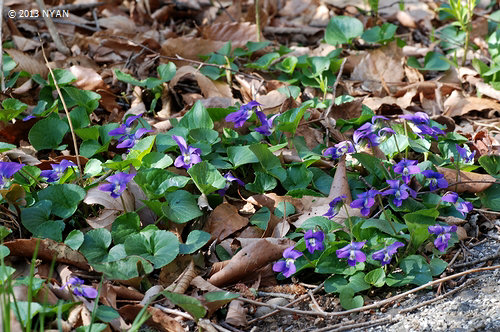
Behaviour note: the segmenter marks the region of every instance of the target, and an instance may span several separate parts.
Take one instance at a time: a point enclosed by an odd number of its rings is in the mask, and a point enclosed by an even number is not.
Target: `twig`
[[[347,58],[344,58],[342,62],[338,74],[337,72],[337,77],[332,88],[332,101],[329,106],[325,113],[324,112],[322,118],[325,119],[327,119],[329,114],[335,103],[336,94],[336,90],[340,80],[340,78],[343,72],[344,66],[346,62]]]
[[[194,318],[189,314],[178,310],[167,308],[158,304],[155,304],[154,307],[161,310],[166,313],[176,315],[190,320],[194,320]]]
[[[457,258],[462,250],[464,249],[460,248],[459,248],[450,262],[449,261],[448,267],[451,267],[454,263]]]
[[[287,307],[274,305],[260,302],[244,298],[245,297],[239,297],[239,299],[245,302],[257,305],[265,306],[287,312],[312,316],[331,317],[336,317],[378,308],[385,305],[405,297],[411,294],[435,285],[466,275],[473,273],[490,270],[500,269],[500,265],[496,265],[494,266],[471,269],[432,281],[408,291],[378,302],[358,308],[339,312],[326,312],[322,313],[315,311],[308,311],[296,309],[292,309]]]
[[[56,46],[57,50],[65,55],[70,55],[70,51],[69,49],[64,43],[60,37],[56,28],[53,22],[49,16],[50,15],[43,15],[43,19]],[[44,4],[43,0],[36,0],[36,4],[37,3],[39,8],[42,12],[46,10],[45,4]],[[59,93],[59,89],[57,89],[58,91]],[[62,99],[62,94],[61,97]],[[68,118],[69,120],[69,115]]]
[[[223,5],[220,1],[221,0],[216,0],[219,5],[219,7],[229,18],[232,22],[236,22],[236,21]]]
[[[348,325],[355,324],[355,322],[354,320],[351,320],[347,321],[343,321],[343,322],[328,326],[311,331],[312,332],[326,332],[339,327]]]
[[[323,313],[325,312],[318,303],[315,298],[313,294],[312,295],[312,290],[311,292],[309,289],[308,294],[310,297],[314,305],[319,312],[323,312]]]
[[[479,209],[473,208],[473,211],[481,212],[486,213],[497,215],[500,215],[500,212],[493,211],[489,210]]]
[[[258,290],[257,295],[261,297],[265,296],[278,297],[280,297],[285,298],[293,300],[295,299],[295,296],[290,294],[281,293],[271,292],[267,292],[259,291]]]
[[[451,267],[456,268],[464,267],[484,262],[495,259],[500,258],[500,250],[499,250],[494,254],[490,255],[479,259],[463,263],[456,264],[451,266]]]
[[[51,67],[50,66],[47,57],[46,57],[44,48],[42,43],[42,54],[46,63],[47,68],[48,68],[54,82],[54,85],[61,100],[67,118],[71,133],[74,146],[78,169],[79,169],[79,177],[82,182],[83,179],[83,170],[81,165],[77,142],[71,118],[66,104],[63,96],[56,79]],[[40,1],[42,0],[37,0],[37,2]]]
[[[326,331],[333,332],[344,331],[351,330],[357,328],[369,327],[392,322],[394,318],[393,317],[389,315],[390,316],[375,320],[359,323],[348,325],[344,325],[338,328],[330,330],[326,330]]]
[[[275,310],[267,314],[257,318],[248,321],[248,324],[252,324],[254,322],[258,320],[264,319],[273,315],[281,311],[278,309],[279,310]],[[308,294],[304,294],[300,296],[300,297],[286,305],[283,307],[288,307],[305,299],[308,298],[309,295]],[[313,294],[317,292],[323,288],[324,282],[323,282],[314,289],[312,291]]]
[[[265,33],[274,34],[295,34],[310,35],[314,35],[321,31],[322,31],[322,29],[313,27],[306,27],[308,26],[300,27],[273,27],[267,26],[269,27],[264,27],[264,31]]]

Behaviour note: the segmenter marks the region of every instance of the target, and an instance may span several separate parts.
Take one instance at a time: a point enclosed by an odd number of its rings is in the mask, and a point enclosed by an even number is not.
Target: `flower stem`
[[[347,208],[345,203],[343,206],[345,210],[349,227],[350,232],[349,233],[351,241],[352,242],[354,242],[353,235],[353,228],[352,221]]]
[[[395,228],[391,219],[388,215],[386,210],[384,206],[381,198],[380,195],[377,195],[378,201],[379,199],[379,204],[380,204],[383,211],[384,215],[386,219],[389,223],[390,226],[394,232],[395,235],[397,235],[397,232]]]
[[[125,213],[127,213],[127,209],[125,203],[125,202],[122,195],[120,195],[120,197],[123,207]]]

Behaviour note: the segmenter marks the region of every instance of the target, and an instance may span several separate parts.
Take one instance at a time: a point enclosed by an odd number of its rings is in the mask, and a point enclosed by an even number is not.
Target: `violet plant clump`
[[[47,170],[41,171],[40,176],[47,179],[45,180],[50,183],[58,181],[64,174],[66,170],[70,167],[76,167],[76,165],[71,161],[64,159],[58,164],[51,164],[52,170]]]
[[[133,125],[135,121],[140,121],[138,120],[142,118],[142,114],[134,116],[130,116],[126,119],[125,123],[121,125],[117,128],[112,130],[108,133],[111,136],[118,136],[118,140],[119,144],[115,147],[120,148],[125,148],[129,149],[133,147],[139,139],[147,133],[152,131],[145,128],[139,128],[133,132]]]

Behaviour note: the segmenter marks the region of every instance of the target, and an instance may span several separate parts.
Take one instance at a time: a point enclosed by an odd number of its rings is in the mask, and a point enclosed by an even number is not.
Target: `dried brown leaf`
[[[447,190],[452,190],[458,193],[468,192],[473,193],[478,193],[483,191],[489,188],[496,180],[493,176],[486,174],[482,174],[464,171],[460,171],[460,182],[466,182],[455,185],[450,185]],[[444,175],[444,177],[448,182],[450,184],[456,183],[457,177],[457,172],[455,169],[451,169],[443,167],[436,167],[438,172]]]
[[[146,325],[157,329],[161,331],[176,332],[185,332],[184,328],[182,328],[181,324],[169,315],[159,309],[152,307],[148,307],[147,310],[151,317],[146,321]],[[132,322],[137,316],[144,306],[135,304],[133,305],[126,305],[122,307],[118,310],[121,316],[128,322]]]
[[[450,117],[461,116],[466,114],[472,111],[495,110],[500,112],[500,103],[496,101],[490,99],[474,97],[464,97],[459,91],[454,91],[447,99],[444,103],[445,110],[444,115]]]
[[[165,56],[175,57],[178,55],[183,58],[188,59],[195,60],[199,61],[199,55],[206,55],[212,52],[216,52],[217,51],[224,46],[225,42],[221,41],[205,39],[204,38],[192,37],[183,36],[183,37],[174,38],[170,38],[165,41],[162,45],[161,50],[161,54]],[[181,62],[179,61],[173,61],[176,62]]]
[[[99,210],[99,216],[92,218],[87,218],[87,223],[93,228],[100,228],[109,227],[119,215],[124,212],[124,207],[121,199],[111,197],[108,192],[100,191],[97,186],[88,190],[83,202],[90,205],[97,204],[104,206],[104,209]],[[127,189],[125,190],[121,196],[125,204],[127,211],[135,211],[134,198]]]
[[[228,203],[224,203],[219,205],[213,210],[208,219],[205,230],[211,234],[211,238],[212,240],[216,239],[220,241],[224,239],[233,233],[242,228],[248,224],[248,218],[243,217],[238,214],[238,209],[234,206]]]
[[[204,26],[200,29],[201,35],[204,38],[210,40],[225,41],[223,42],[231,41],[233,47],[242,47],[249,41],[257,41],[257,30],[256,25],[249,22],[233,22],[231,23],[218,23]]]
[[[7,49],[5,50],[14,61],[17,65],[15,70],[22,70],[27,72],[33,75],[38,74],[44,78],[46,78],[48,73],[48,69],[44,63],[28,55],[21,51],[14,49]]]
[[[220,96],[224,97],[219,90],[212,80],[202,74],[195,68],[191,66],[185,66],[178,68],[175,75],[170,82],[170,87],[175,87],[180,80],[189,78],[196,81],[202,92],[203,96],[207,98],[212,97]]]
[[[246,326],[247,324],[246,314],[246,310],[243,306],[243,302],[239,300],[232,300],[229,305],[227,314],[225,319],[227,323],[232,325],[235,326]]]

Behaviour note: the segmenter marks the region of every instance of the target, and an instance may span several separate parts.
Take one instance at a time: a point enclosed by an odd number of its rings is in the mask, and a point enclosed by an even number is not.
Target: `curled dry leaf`
[[[97,204],[104,206],[104,208],[99,211],[99,216],[92,218],[87,218],[87,223],[93,228],[102,228],[110,226],[118,216],[124,212],[124,207],[121,199],[111,197],[109,193],[99,190],[97,186],[88,190],[83,202],[90,205]],[[122,196],[127,211],[134,211],[135,209],[134,198],[128,189],[123,192]]]
[[[152,316],[146,321],[145,325],[155,328],[161,331],[176,332],[185,332],[184,328],[182,328],[181,324],[169,315],[157,308],[151,307],[147,307],[147,312]],[[141,310],[142,310],[143,306],[138,304],[132,305],[126,305],[122,307],[118,310],[121,316],[128,322],[132,322],[137,316]]]
[[[206,98],[218,96],[222,96],[221,92],[217,87],[212,80],[202,74],[195,68],[191,66],[183,66],[178,68],[175,75],[170,82],[170,87],[175,87],[180,80],[184,78],[194,79],[198,84],[204,97]]]
[[[201,290],[210,292],[223,291],[221,288],[215,286],[201,277],[202,276],[197,276],[191,281],[191,285]]]
[[[181,294],[185,293],[191,282],[197,275],[198,273],[195,267],[194,262],[189,255],[190,261],[188,265],[175,281],[168,287],[165,289],[172,292]]]
[[[481,111],[489,109],[494,110],[500,112],[500,103],[496,101],[490,99],[474,97],[464,97],[459,91],[454,91],[447,99],[444,103],[445,110],[444,115],[450,117],[461,116],[468,113],[472,111]]]
[[[266,238],[264,238],[244,248],[231,258],[229,262],[223,269],[211,276],[209,282],[218,287],[236,282],[242,279],[248,274],[261,268],[268,264],[277,260],[281,257],[284,250],[295,243],[289,239],[278,239],[277,244],[270,241]]]
[[[19,239],[12,241],[6,242],[3,244],[9,248],[11,256],[16,256],[32,258],[34,253],[37,241],[40,241],[37,258],[50,261],[55,257],[57,262],[72,265],[84,270],[88,270],[90,267],[83,255],[67,246],[63,243],[59,243],[50,239],[37,239],[34,238],[30,239]]]
[[[257,41],[256,25],[249,22],[234,22],[230,23],[218,23],[210,25],[203,26],[201,29],[201,36],[206,39],[210,40],[225,41],[223,42],[231,41],[231,45],[233,48],[237,47],[241,47],[245,45],[248,41]]]
[[[217,206],[212,212],[209,217],[204,230],[211,234],[211,241],[215,239],[219,241],[224,239],[233,233],[242,228],[248,224],[248,218],[243,217],[238,214],[238,209],[234,206],[228,203],[224,203]]]
[[[224,41],[211,40],[202,38],[183,36],[185,37],[169,38],[162,44],[161,51],[161,55],[165,56],[174,57],[178,55],[183,58],[193,60],[199,61],[199,55],[205,55],[217,51],[223,47],[225,43]],[[176,60],[175,62],[186,64],[186,61]]]
[[[14,61],[17,65],[16,70],[25,71],[33,75],[38,74],[44,78],[47,78],[48,69],[44,63],[28,55],[21,51],[14,49],[7,49],[5,50]]]
[[[247,324],[246,313],[247,310],[243,307],[243,302],[239,300],[232,300],[229,305],[227,314],[225,319],[227,323],[232,325],[235,326],[246,326]]]
[[[457,185],[453,185],[453,183],[456,183],[457,176],[457,172],[455,169],[451,169],[442,167],[435,167],[439,173],[444,174],[444,177],[451,185],[447,188],[458,193],[468,192],[473,193],[478,193],[483,191],[489,188],[496,180],[493,176],[486,174],[482,174],[464,171],[460,171],[460,182],[465,182]]]

